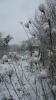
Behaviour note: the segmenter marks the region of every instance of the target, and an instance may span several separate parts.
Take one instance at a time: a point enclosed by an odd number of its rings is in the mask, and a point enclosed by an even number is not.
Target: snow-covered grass
[[[7,64],[7,62],[4,64],[0,64],[0,71],[1,77],[2,77],[4,78],[0,78],[0,82],[1,80],[0,85],[0,96],[1,94],[0,99],[2,100],[3,98],[7,98],[7,100],[9,100],[10,97],[9,94],[10,93],[12,96],[12,98],[15,98],[12,100],[18,100],[18,98],[17,93],[19,96],[20,100],[31,100],[30,97],[31,97],[30,94],[32,92],[29,92],[33,90],[29,88],[32,88],[28,85],[30,84],[27,84],[27,82],[28,80],[29,82],[28,76],[30,78],[29,74],[30,73],[25,73],[27,72],[24,67],[25,66],[27,65],[26,61],[21,61],[23,60],[13,62],[15,61],[11,60],[10,60]],[[24,77],[25,74],[26,77],[27,78],[25,79]],[[34,76],[32,80],[34,81]],[[23,69],[24,71],[24,72],[22,73]],[[9,91],[8,93],[8,88],[9,90]],[[12,80],[12,85],[11,83]],[[23,73],[24,73],[24,74],[23,76]],[[14,91],[16,90],[16,92]],[[15,87],[15,90],[14,89]]]
[[[45,85],[47,86],[46,88],[47,88],[45,92],[44,93],[43,86],[48,83],[46,83],[46,78],[45,81],[41,82],[39,81],[38,76],[41,72],[41,76],[43,77],[47,77],[47,72],[43,71],[40,72],[39,66],[41,65],[39,64],[36,63],[36,64],[33,62],[34,63],[32,67],[32,69],[29,65],[28,60],[30,60],[30,61],[31,63],[31,59],[29,59],[29,58],[28,55],[23,56],[21,55],[20,59],[9,59],[8,62],[6,62],[3,64],[0,63],[0,100],[6,100],[4,99],[9,100],[43,100],[43,94],[48,90],[48,86],[49,85]],[[35,56],[39,54],[37,53],[36,53]],[[48,100],[50,100],[49,98]]]

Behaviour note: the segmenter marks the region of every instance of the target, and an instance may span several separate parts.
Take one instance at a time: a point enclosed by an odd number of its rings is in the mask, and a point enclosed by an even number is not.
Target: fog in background
[[[22,27],[19,23],[21,21],[23,21],[23,23],[27,22],[29,19],[30,18],[34,16],[35,9],[37,9],[39,4],[39,3],[43,3],[43,0],[0,0],[0,32],[4,33],[3,34],[3,36],[5,36],[9,34],[14,38],[10,43],[11,44],[20,44],[23,40],[27,40],[27,37]]]

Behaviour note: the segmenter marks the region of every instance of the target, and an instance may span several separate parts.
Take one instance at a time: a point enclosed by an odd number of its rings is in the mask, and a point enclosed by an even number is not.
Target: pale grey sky
[[[25,22],[24,23],[28,21],[29,18],[33,17],[35,9],[37,9],[39,4],[42,3],[43,3],[44,0],[0,0],[0,32],[3,32],[5,37],[8,33],[9,34],[13,37],[15,38],[9,43],[12,44],[20,44],[21,41],[22,43],[22,41],[27,39],[27,37],[22,27],[19,23],[21,21]]]

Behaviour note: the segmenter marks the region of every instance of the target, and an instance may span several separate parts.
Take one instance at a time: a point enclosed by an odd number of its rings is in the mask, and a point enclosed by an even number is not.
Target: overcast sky
[[[20,44],[22,41],[27,39],[27,37],[22,27],[19,23],[21,21],[25,22],[24,23],[28,21],[29,18],[33,17],[35,9],[37,9],[39,4],[42,3],[43,3],[44,0],[0,0],[0,32],[3,32],[4,33],[4,37],[5,36],[9,34],[14,38],[10,43],[11,44]]]

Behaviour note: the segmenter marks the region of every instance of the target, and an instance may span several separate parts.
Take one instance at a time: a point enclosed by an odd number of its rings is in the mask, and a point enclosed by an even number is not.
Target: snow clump
[[[28,28],[29,28],[29,23],[27,23],[29,22],[25,23],[25,27]]]
[[[44,30],[46,33],[49,29],[49,26],[47,22],[45,24],[44,22],[43,28],[44,26]]]
[[[40,79],[44,79],[47,78],[48,75],[46,71],[44,70],[42,70],[38,75],[39,80]]]
[[[38,8],[41,12],[45,12],[46,8],[44,5],[45,4],[40,4],[38,7]]]
[[[8,62],[8,58],[5,54],[2,58],[2,63],[7,62]]]
[[[7,69],[6,68],[6,73],[9,77],[10,79],[14,73],[14,70],[11,68]]]

